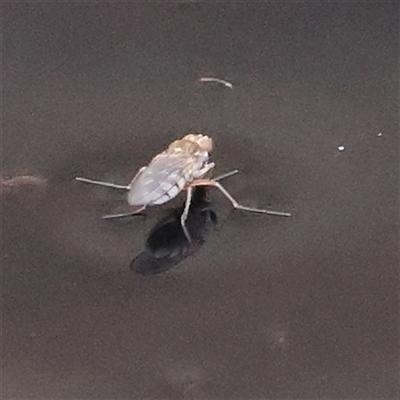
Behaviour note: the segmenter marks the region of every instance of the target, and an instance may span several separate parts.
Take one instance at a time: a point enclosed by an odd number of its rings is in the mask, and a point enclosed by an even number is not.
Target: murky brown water
[[[398,394],[398,127],[397,114],[398,8],[394,3],[242,5],[186,3],[156,4],[9,4],[3,5],[3,175],[34,174],[47,180],[47,186],[16,187],[3,191],[2,262],[2,398],[174,398],[197,399],[236,398],[396,398]],[[122,204],[122,194],[74,182],[76,175],[125,183],[161,149],[190,130],[204,131],[215,139],[216,174],[237,168],[242,171],[225,185],[242,203],[294,213],[291,219],[230,212],[230,205],[218,192],[211,193],[221,223],[198,252],[165,274],[143,277],[129,270],[130,261],[143,250],[150,228],[184,199],[129,221],[104,221],[99,217]],[[233,82],[233,90],[198,82],[200,76],[213,76]]]

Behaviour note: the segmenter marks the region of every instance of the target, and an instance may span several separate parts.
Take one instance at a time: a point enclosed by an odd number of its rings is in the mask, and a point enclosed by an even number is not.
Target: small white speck
[[[339,151],[341,152],[345,150],[345,146],[343,145],[339,145],[338,148]]]
[[[380,132],[376,135],[379,137],[383,136],[383,134],[384,133]]]

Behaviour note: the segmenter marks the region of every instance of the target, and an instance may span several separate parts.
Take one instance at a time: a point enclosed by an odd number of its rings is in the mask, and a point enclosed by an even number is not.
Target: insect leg
[[[130,212],[125,213],[115,214],[106,215],[102,216],[103,219],[107,219],[120,218],[129,216],[137,214],[143,211],[146,207],[147,206],[140,206],[140,207]]]
[[[181,216],[181,225],[185,235],[188,240],[189,244],[191,241],[191,237],[188,231],[186,226],[186,222],[188,215],[192,197],[193,189],[192,185],[187,188],[187,195],[184,210]]]
[[[259,213],[263,213],[271,215],[282,216],[288,217],[292,215],[289,213],[280,212],[268,210],[260,209],[244,206],[238,203],[230,194],[220,183],[216,182],[215,182],[214,186],[218,188],[231,202],[235,209],[239,209],[241,210]]]
[[[76,177],[75,180],[79,181],[93,184],[108,187],[118,189],[128,190],[130,189],[130,185],[126,186],[115,184],[107,182],[98,181],[92,180],[86,178],[80,177]]]
[[[203,176],[215,166],[215,163],[211,162],[213,163],[207,163],[203,168],[199,170],[194,173],[193,172],[193,177],[196,178],[201,178]]]
[[[221,175],[220,175],[216,177],[212,179],[216,181],[217,181],[227,178],[236,174],[240,171],[236,169],[237,170],[230,171]]]
[[[202,179],[203,180],[198,180],[191,183],[192,186],[212,186],[218,188],[228,199],[232,204],[235,209],[252,212],[261,213],[278,216],[290,217],[292,215],[289,213],[280,212],[274,211],[261,209],[250,207],[244,206],[238,203],[228,191],[218,182],[214,180]]]

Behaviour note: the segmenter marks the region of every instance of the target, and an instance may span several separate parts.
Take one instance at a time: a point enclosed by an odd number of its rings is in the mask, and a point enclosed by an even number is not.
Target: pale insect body
[[[128,186],[124,186],[111,183],[98,181],[77,177],[76,180],[114,188],[128,190],[127,200],[130,206],[136,207],[135,211],[125,214],[119,214],[104,216],[106,218],[122,217],[137,213],[152,205],[161,205],[175,198],[182,190],[187,189],[187,194],[185,206],[181,219],[182,229],[190,242],[190,236],[185,225],[192,197],[193,188],[197,186],[213,186],[219,189],[229,200],[236,209],[247,211],[289,217],[290,213],[285,213],[248,207],[239,204],[218,181],[222,179],[237,173],[237,169],[213,179],[204,179],[205,175],[216,165],[209,161],[209,154],[213,148],[212,139],[206,135],[198,134],[188,134],[182,139],[172,142],[167,149],[153,158],[149,165],[140,169]]]
[[[203,177],[214,165],[214,163],[208,163],[209,153],[212,149],[212,140],[206,136],[190,134],[181,139],[174,142],[164,151],[155,157],[147,167],[142,168],[130,183],[127,199],[128,203],[132,206],[160,205],[165,203],[177,196],[182,191],[186,185],[196,179]]]

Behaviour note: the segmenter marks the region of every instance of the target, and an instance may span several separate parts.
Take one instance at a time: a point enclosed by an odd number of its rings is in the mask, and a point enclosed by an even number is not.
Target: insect
[[[290,213],[279,212],[249,207],[239,204],[232,196],[218,181],[237,173],[237,169],[213,179],[205,178],[206,174],[216,165],[208,160],[213,149],[213,140],[206,135],[191,133],[171,143],[168,148],[153,158],[149,165],[141,168],[132,180],[129,185],[125,186],[112,183],[92,180],[76,176],[76,180],[89,183],[128,191],[127,201],[130,206],[137,207],[132,212],[121,214],[107,215],[102,218],[112,218],[128,216],[141,212],[148,206],[161,205],[175,198],[181,191],[186,190],[186,201],[181,217],[182,228],[189,242],[191,241],[190,235],[185,225],[191,202],[194,188],[200,186],[207,186],[216,187],[231,203],[235,209],[272,215],[289,217]]]

